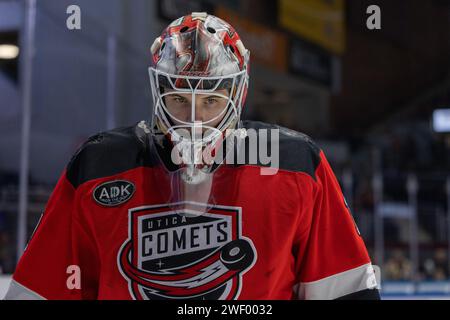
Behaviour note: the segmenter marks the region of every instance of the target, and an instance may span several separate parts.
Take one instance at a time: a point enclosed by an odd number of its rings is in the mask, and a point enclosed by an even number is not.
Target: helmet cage
[[[248,79],[247,70],[243,70],[237,73],[221,76],[206,77],[204,76],[178,75],[168,74],[150,66],[149,73],[154,107],[152,123],[152,129],[156,124],[162,132],[166,134],[170,134],[175,141],[186,138],[177,133],[178,129],[187,129],[191,131],[191,136],[192,142],[201,143],[204,145],[211,143],[218,139],[226,129],[231,128],[240,118],[244,93],[248,84]],[[196,111],[196,95],[203,95],[216,96],[227,100],[226,107],[212,118],[202,122],[195,119]],[[164,97],[175,93],[191,94],[191,121],[185,121],[172,114],[165,104]],[[197,132],[201,132],[201,128],[207,129],[206,134],[199,139]],[[229,95],[227,96],[216,91],[222,89],[228,89]],[[218,125],[213,127],[209,124],[221,119]]]

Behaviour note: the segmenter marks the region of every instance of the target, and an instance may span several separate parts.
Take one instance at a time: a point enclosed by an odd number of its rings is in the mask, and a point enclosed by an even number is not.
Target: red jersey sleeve
[[[76,190],[68,180],[64,171],[52,193],[40,221],[19,262],[15,271],[6,299],[95,299],[97,295],[98,265],[98,258],[94,240],[90,234],[86,225],[80,221],[80,208],[78,196]]]
[[[301,261],[299,261],[298,270],[297,299],[334,299],[344,297],[357,298],[358,294],[365,297],[380,297],[376,288],[376,281],[374,271],[363,240],[347,205],[339,184],[324,153],[320,150],[320,161],[315,172],[315,181],[313,185],[311,194],[312,198],[309,220],[310,225],[304,237],[305,243],[302,247]]]

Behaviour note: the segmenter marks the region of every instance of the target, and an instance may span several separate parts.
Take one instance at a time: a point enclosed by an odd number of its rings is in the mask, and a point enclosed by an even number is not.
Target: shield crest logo
[[[173,205],[158,205],[138,207],[129,210],[129,237],[124,243],[119,251],[118,258],[119,270],[128,282],[130,293],[134,299],[141,300],[189,299],[227,300],[237,299],[240,293],[243,274],[253,267],[257,257],[256,250],[251,240],[241,235],[241,207],[214,206],[206,213],[199,215],[195,212],[195,202],[189,208],[182,211],[172,209]]]

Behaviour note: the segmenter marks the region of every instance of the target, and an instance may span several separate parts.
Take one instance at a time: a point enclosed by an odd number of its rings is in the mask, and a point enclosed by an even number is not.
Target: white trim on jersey
[[[375,273],[371,263],[368,263],[353,269],[348,270],[322,279],[310,282],[302,282],[294,288],[298,290],[298,299],[305,300],[329,300],[338,298],[353,293],[364,290],[377,288],[377,283]]]
[[[8,290],[4,299],[5,300],[46,300],[45,298],[35,292],[31,290],[14,280],[11,280],[11,282]]]

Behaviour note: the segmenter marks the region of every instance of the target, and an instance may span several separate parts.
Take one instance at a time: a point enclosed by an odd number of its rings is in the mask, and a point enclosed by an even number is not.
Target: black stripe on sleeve
[[[355,292],[338,298],[335,300],[380,300],[380,296],[379,291],[378,289],[366,289],[361,291]]]

